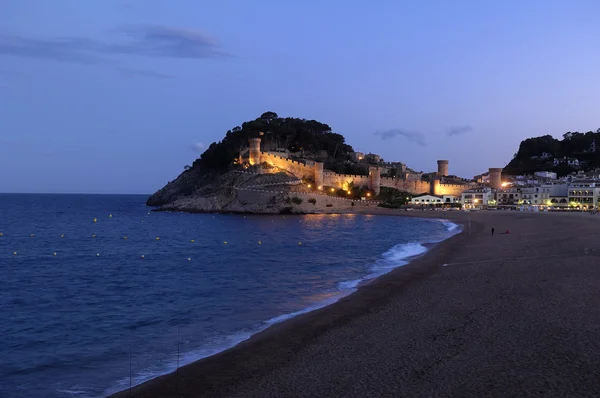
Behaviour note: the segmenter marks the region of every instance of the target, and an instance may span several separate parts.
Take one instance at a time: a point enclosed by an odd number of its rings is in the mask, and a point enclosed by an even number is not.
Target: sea
[[[172,371],[176,368],[227,349],[274,324],[332,303],[357,290],[359,285],[401,266],[427,250],[423,244],[442,241],[459,232],[459,226],[443,220],[349,214],[343,215],[265,216],[153,212],[145,205],[146,195],[37,195],[1,194],[0,202],[0,397],[102,397]]]

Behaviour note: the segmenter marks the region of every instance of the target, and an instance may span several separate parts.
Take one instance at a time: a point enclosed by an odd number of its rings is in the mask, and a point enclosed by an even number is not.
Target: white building
[[[600,183],[594,180],[574,180],[568,187],[568,198],[570,206],[585,209],[592,209],[597,208],[600,197]]]
[[[416,205],[439,205],[443,204],[444,201],[442,196],[432,195],[426,194],[428,195],[424,195],[413,197],[410,202],[410,203]]]
[[[557,175],[555,172],[543,171],[538,171],[540,172],[536,172],[533,174],[537,177],[550,179],[555,180],[557,179]]]
[[[558,165],[566,163],[569,166],[576,168],[580,167],[580,162],[579,160],[575,158],[570,158],[564,157],[562,158],[554,158],[554,166],[558,166]]]
[[[487,205],[491,203],[489,202],[495,203],[493,199],[494,195],[491,188],[487,187],[482,187],[480,188],[475,188],[466,190],[462,192],[461,197],[461,202],[465,209],[476,208],[480,208]]]

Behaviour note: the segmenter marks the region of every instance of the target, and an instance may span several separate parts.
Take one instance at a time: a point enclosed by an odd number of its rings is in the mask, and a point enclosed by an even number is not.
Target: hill
[[[232,170],[235,162],[241,150],[247,148],[249,138],[260,137],[262,142],[263,151],[288,151],[293,160],[295,156],[307,159],[314,159],[323,162],[326,169],[333,170],[339,173],[364,174],[364,170],[360,170],[348,161],[353,148],[345,143],[345,138],[340,134],[334,133],[329,125],[317,121],[297,118],[282,118],[273,112],[265,112],[257,119],[245,122],[227,131],[223,139],[219,142],[213,142],[206,151],[175,179],[148,199],[147,204],[151,206],[161,206],[173,202],[178,198],[203,193],[203,188],[213,183],[216,179]]]
[[[600,129],[584,133],[570,132],[564,133],[561,140],[548,135],[526,139],[520,143],[519,150],[504,169],[503,173],[511,175],[531,174],[537,171],[555,171],[560,177],[575,171],[581,170],[585,171],[600,167]],[[577,159],[579,164],[568,164],[563,158]],[[557,166],[554,162],[554,158],[562,160]]]

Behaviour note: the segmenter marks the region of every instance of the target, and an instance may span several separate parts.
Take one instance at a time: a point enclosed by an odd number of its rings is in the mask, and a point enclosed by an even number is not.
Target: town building
[[[570,158],[565,157],[561,158],[554,158],[553,162],[554,166],[557,166],[562,164],[566,164],[571,167],[575,168],[579,168],[581,164],[579,160],[575,158]]]
[[[494,194],[490,187],[479,187],[465,190],[461,194],[461,201],[463,208],[467,209],[471,209],[482,208],[489,205],[491,200],[494,204]]]
[[[417,205],[455,205],[461,203],[461,198],[453,195],[432,195],[429,194],[425,195],[416,196],[411,199],[410,204]]]
[[[593,180],[574,180],[568,187],[568,196],[569,206],[584,209],[595,209],[598,205],[600,197],[600,182]]]
[[[557,173],[553,172],[545,171],[539,171],[534,173],[534,176],[539,177],[545,179],[557,180]]]

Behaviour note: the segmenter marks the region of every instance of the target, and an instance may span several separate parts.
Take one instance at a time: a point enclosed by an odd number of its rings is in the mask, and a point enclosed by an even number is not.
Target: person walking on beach
[[[492,226],[491,230],[491,234],[493,237],[495,230]]]

